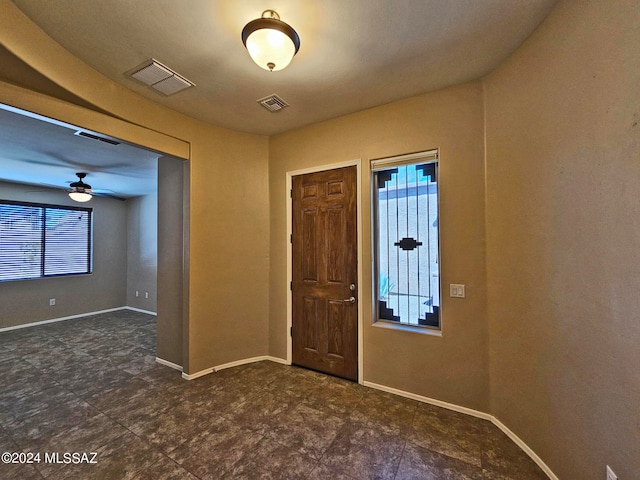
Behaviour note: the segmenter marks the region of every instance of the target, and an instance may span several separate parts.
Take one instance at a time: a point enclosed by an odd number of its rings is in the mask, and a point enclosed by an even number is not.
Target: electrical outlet
[[[459,298],[465,298],[465,285],[461,284],[450,284],[450,297]]]
[[[49,302],[49,306],[55,306],[56,302],[56,300],[54,299],[50,299]]]
[[[617,476],[609,466],[607,464],[606,469],[606,480],[618,480],[618,478]]]
[[[139,297],[139,291],[136,290],[135,292],[135,296],[138,297]]]

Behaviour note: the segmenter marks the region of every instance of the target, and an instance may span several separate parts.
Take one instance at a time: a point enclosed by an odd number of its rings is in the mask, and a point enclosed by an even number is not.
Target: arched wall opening
[[[157,326],[158,332],[157,357],[170,365],[184,369],[188,363],[188,294],[188,263],[189,147],[188,143],[123,121],[115,118],[10,84],[0,82],[0,108],[31,117],[40,121],[54,123],[61,126],[78,128],[113,138],[157,152],[157,244],[152,247],[158,250],[157,275]],[[89,313],[79,311],[72,314]]]

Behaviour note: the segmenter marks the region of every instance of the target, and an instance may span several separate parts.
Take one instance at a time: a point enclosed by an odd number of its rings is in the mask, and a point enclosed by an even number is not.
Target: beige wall
[[[601,479],[608,462],[622,479],[635,477],[640,469],[640,434],[638,430],[640,387],[639,269],[640,105],[640,19],[636,1],[561,2],[528,41],[488,79],[427,94],[279,135],[268,139],[212,127],[154,104],[107,80],[52,42],[6,0],[0,0],[0,42],[13,54],[76,97],[127,122],[114,123],[105,116],[0,85],[0,101],[40,111],[159,150],[188,147],[190,195],[188,322],[184,339],[186,372],[263,354],[286,357],[286,260],[285,172],[362,158],[362,218],[364,273],[364,380],[490,412],[518,434],[562,479]],[[441,224],[443,303],[443,334],[442,338],[371,327],[371,276],[369,159],[434,148],[441,149]],[[448,283],[466,283],[468,297],[462,301],[445,296]]]
[[[185,222],[185,208],[183,201],[185,162],[171,157],[160,157],[158,161],[158,201],[157,205],[158,249],[161,253],[158,258],[157,271],[157,290],[163,293],[158,299],[157,334],[157,357],[186,368],[188,360],[188,343],[184,349],[185,334],[184,324],[188,319],[184,311],[186,295],[183,286],[187,275],[184,268]]]
[[[157,192],[127,200],[127,252],[126,305],[152,312],[156,312],[157,306],[157,268],[158,236],[158,197]]]
[[[484,411],[489,409],[485,276],[484,238],[484,163],[482,87],[480,83],[470,83],[368,110],[272,137],[270,141],[271,264],[270,279],[270,355],[286,359],[287,264],[286,253],[286,172],[316,166],[362,158],[363,178],[361,191],[364,276],[360,301],[364,312],[364,380]],[[467,299],[452,299],[444,294],[442,302],[442,337],[372,327],[371,242],[369,163],[371,159],[433,149],[440,149],[440,217],[442,284],[462,283],[467,285]]]
[[[240,359],[262,355],[268,350],[268,252],[269,238],[268,181],[268,138],[230,131],[200,122],[154,103],[107,79],[63,49],[36,26],[8,0],[0,0],[0,44],[28,65],[75,96],[124,121],[116,120],[92,111],[6,86],[0,85],[0,102],[36,111],[176,156],[184,144],[188,146],[190,194],[187,200],[190,204],[188,330],[187,374]]]
[[[93,273],[89,275],[82,275],[18,281],[0,282],[0,328],[80,314],[124,306],[126,299],[125,283],[127,267],[127,212],[125,202],[101,198],[93,198],[87,206],[93,208]],[[0,199],[70,206],[78,206],[77,202],[71,201],[64,192],[44,188],[0,182]],[[49,301],[53,297],[56,301],[56,306],[49,306]]]
[[[190,183],[191,187],[190,223],[190,319],[189,326],[191,371],[196,372],[209,367],[241,359],[264,355],[268,347],[268,282],[269,260],[268,255],[269,235],[267,138],[229,133],[229,139],[224,135],[204,137],[193,143]]]
[[[560,3],[538,30],[501,68],[486,80],[488,282],[492,412],[537,452],[561,479],[599,480],[605,478],[605,464],[609,464],[621,479],[640,478],[640,462],[640,200],[640,6],[636,0]]]

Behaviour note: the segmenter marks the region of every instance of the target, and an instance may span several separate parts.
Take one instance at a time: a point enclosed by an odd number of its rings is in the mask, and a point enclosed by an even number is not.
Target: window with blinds
[[[92,208],[58,206],[0,200],[0,281],[21,280],[55,276],[91,273],[91,230]]]
[[[376,320],[418,327],[440,328],[440,272],[439,263],[437,151],[432,151],[372,161],[374,202],[373,217],[375,249],[374,279],[377,283]]]

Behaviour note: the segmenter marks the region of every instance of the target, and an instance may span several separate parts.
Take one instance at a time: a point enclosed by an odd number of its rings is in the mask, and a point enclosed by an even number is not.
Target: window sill
[[[442,337],[442,331],[430,328],[421,327],[399,324],[392,323],[383,321],[378,321],[372,324],[374,327],[392,330],[402,331],[421,334],[426,335],[438,337]]]
[[[15,282],[23,282],[40,280],[55,279],[75,277],[89,276],[93,275],[93,272],[89,272],[87,273],[82,273],[62,274],[42,276],[29,278],[12,279],[0,280],[0,284],[4,283]]]

